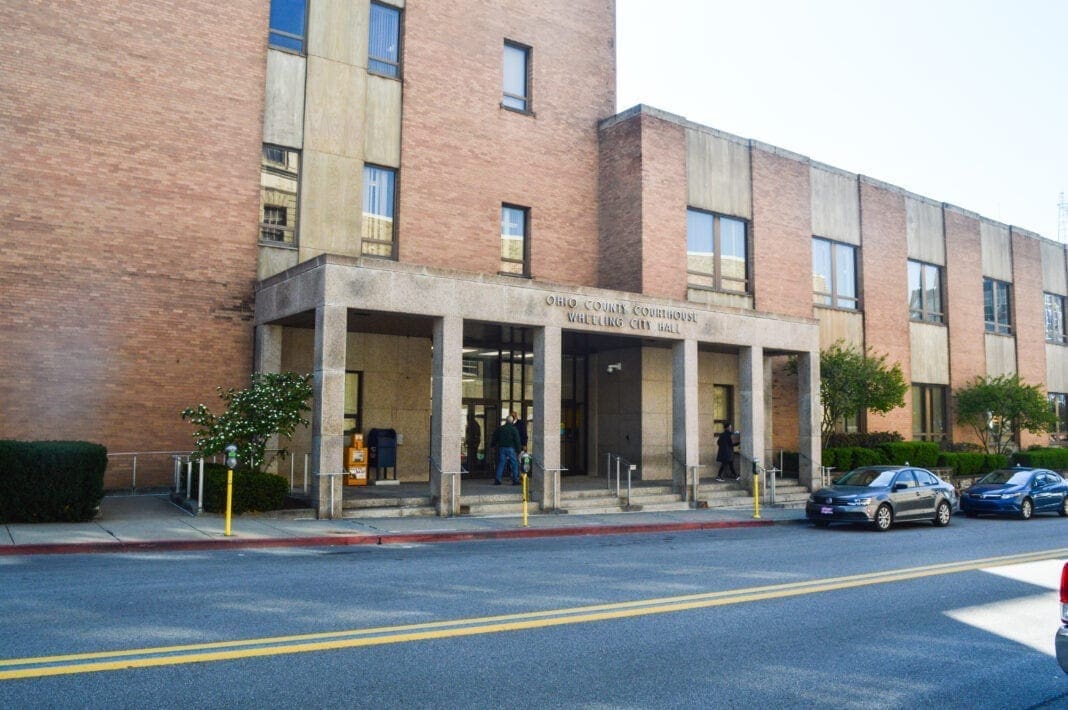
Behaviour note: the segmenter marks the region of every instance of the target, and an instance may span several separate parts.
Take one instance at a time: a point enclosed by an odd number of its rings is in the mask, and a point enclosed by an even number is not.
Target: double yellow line
[[[230,660],[361,647],[531,629],[625,618],[804,595],[976,570],[990,567],[1068,557],[1068,547],[1045,551],[765,586],[598,605],[407,625],[196,644],[0,660],[0,680],[6,680]]]

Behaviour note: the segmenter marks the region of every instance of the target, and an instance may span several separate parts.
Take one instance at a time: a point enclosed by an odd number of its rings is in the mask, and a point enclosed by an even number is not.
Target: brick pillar
[[[533,468],[532,493],[540,496],[542,510],[556,510],[560,504],[558,499],[561,460],[560,437],[562,375],[562,337],[560,327],[544,327],[534,329],[534,405],[535,415],[531,440],[533,457],[542,464]]]
[[[347,320],[347,310],[344,306],[320,305],[316,310],[314,346],[312,440],[311,467],[318,505],[318,518],[323,519],[340,518],[342,513],[342,480],[344,449],[343,423]]]
[[[432,408],[430,441],[431,451],[431,494],[440,516],[458,515],[461,489],[461,464],[460,457],[464,424],[462,420],[462,365],[463,321],[459,316],[446,316],[435,320],[433,325]]]
[[[673,487],[676,492],[683,494],[685,500],[689,499],[688,492],[692,490],[699,462],[698,379],[698,367],[697,344],[696,340],[686,340],[673,343],[672,400]]]

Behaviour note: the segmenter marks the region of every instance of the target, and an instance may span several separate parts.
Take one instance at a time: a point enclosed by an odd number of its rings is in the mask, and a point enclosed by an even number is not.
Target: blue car
[[[992,471],[966,490],[960,498],[960,508],[967,517],[974,517],[980,514],[1013,515],[1025,520],[1030,519],[1036,512],[1056,512],[1062,516],[1068,516],[1068,481],[1049,469],[1017,467]]]

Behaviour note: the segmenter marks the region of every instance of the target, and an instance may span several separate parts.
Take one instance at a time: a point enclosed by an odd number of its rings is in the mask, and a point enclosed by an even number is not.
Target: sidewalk
[[[231,536],[225,536],[225,520],[223,515],[204,513],[195,516],[171,502],[166,494],[105,496],[95,521],[82,523],[7,524],[0,527],[0,555],[223,549],[268,547],[331,546],[449,541],[700,530],[739,527],[755,527],[804,521],[804,511],[761,507],[760,519],[754,519],[752,510],[704,509],[664,512],[640,512],[592,515],[530,514],[525,528],[520,516],[443,518],[434,516],[324,520],[289,515],[247,514],[231,518]]]

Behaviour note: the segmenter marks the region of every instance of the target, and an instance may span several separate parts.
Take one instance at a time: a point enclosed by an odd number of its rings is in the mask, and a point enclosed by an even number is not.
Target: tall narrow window
[[[530,112],[530,62],[531,48],[513,43],[505,42],[503,53],[503,89],[502,106],[524,112]]]
[[[370,165],[365,165],[364,172],[363,207],[363,215],[361,253],[368,256],[393,257],[395,246],[394,211],[395,207],[395,188],[396,170]]]
[[[1064,344],[1068,343],[1066,332],[1065,297],[1060,295],[1044,293],[1044,308],[1046,341],[1051,343]]]
[[[362,431],[362,387],[363,371],[345,371],[345,386],[343,420],[343,433],[347,436]]]
[[[944,323],[944,314],[942,302],[941,275],[941,266],[910,260],[908,264],[909,307],[911,320],[938,323]]]
[[[855,246],[831,241],[821,238],[813,237],[813,280],[814,302],[819,305],[856,310],[858,306],[857,291]]]
[[[529,244],[528,240],[529,220],[529,212],[527,208],[510,205],[502,205],[501,212],[501,273],[529,276]]]
[[[747,226],[744,221],[693,209],[687,209],[687,265],[689,285],[696,287],[736,293],[747,293]]]
[[[946,439],[946,386],[937,385],[913,384],[912,389],[913,439],[925,441],[940,441]]]
[[[984,291],[984,308],[985,328],[987,332],[1002,334],[1011,334],[1012,330],[1010,301],[1011,297],[1011,287],[1009,283],[986,278],[983,285]]]
[[[265,144],[262,151],[261,164],[261,211],[260,242],[277,245],[296,246],[296,237],[300,156],[298,151],[274,145]]]
[[[399,78],[400,9],[372,2],[370,6],[370,27],[368,53],[368,68],[371,72],[390,77]]]
[[[270,12],[269,45],[273,47],[285,49],[304,54],[305,46],[306,17],[307,13],[306,0],[271,0]]]
[[[1068,442],[1068,394],[1062,393],[1049,393],[1048,398],[1052,409],[1057,421],[1056,427],[1051,432],[1051,436],[1055,439],[1062,442]]]
[[[735,431],[739,428],[733,420],[733,387],[728,385],[713,385],[713,432],[717,433],[723,431],[727,424],[735,424]]]

